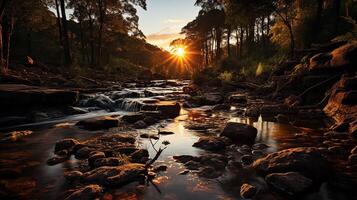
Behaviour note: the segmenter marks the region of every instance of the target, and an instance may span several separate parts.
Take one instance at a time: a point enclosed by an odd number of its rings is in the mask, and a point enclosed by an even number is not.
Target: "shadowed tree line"
[[[124,74],[143,74],[142,71],[152,71],[160,73],[169,73],[167,63],[162,63],[165,59],[170,57],[170,53],[145,42],[145,37],[138,27],[137,8],[146,9],[146,0],[30,0],[26,1],[18,0],[1,0],[0,34],[1,66],[2,72],[6,73],[9,67],[28,62],[40,62],[47,66],[59,69],[70,69],[76,72],[92,69]]]
[[[245,67],[245,71],[253,63],[255,72],[256,63],[260,61],[277,62],[277,58],[294,58],[302,49],[310,48],[318,43],[327,43],[337,36],[346,37],[356,37],[356,25],[355,21],[357,17],[357,2],[349,0],[258,0],[197,0],[195,5],[201,7],[201,10],[196,18],[185,26],[182,30],[186,37],[184,40],[200,53],[201,57],[196,60],[198,68],[202,68],[213,65],[219,65],[224,68],[233,68],[237,66]]]

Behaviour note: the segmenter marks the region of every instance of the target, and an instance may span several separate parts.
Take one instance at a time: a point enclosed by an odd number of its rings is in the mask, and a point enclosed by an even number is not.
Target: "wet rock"
[[[335,139],[345,139],[349,137],[348,133],[344,132],[340,132],[330,131],[331,132],[324,133],[324,136]]]
[[[351,150],[351,154],[357,154],[357,146],[355,147]]]
[[[115,101],[114,101],[109,97],[103,94],[99,94],[89,99],[83,100],[80,102],[80,106],[87,107],[98,107],[107,110],[111,111],[115,111]]]
[[[269,146],[263,143],[257,143],[253,145],[252,148],[256,150],[261,150],[269,148]]]
[[[200,148],[211,151],[219,151],[224,150],[226,145],[224,140],[218,137],[201,137],[198,142],[194,143],[193,146],[194,147]]]
[[[62,139],[64,140],[57,141],[55,145],[55,150],[53,151],[58,152],[62,150],[68,150],[72,149],[75,145],[79,144],[80,142],[74,139]]]
[[[353,154],[351,155],[350,155],[348,159],[350,164],[353,165],[357,165],[357,154]]]
[[[200,97],[200,101],[199,104],[202,105],[214,105],[219,104],[223,102],[223,97],[218,93],[205,93],[204,95]]]
[[[307,190],[312,187],[313,181],[310,179],[296,172],[290,172],[286,173],[276,173],[270,174],[266,176],[266,182],[270,185],[274,187],[274,188],[290,195],[295,195],[303,192]]]
[[[353,42],[340,47],[331,52],[332,57],[331,62],[331,66],[335,67],[333,68],[340,67],[344,67],[348,66],[353,67],[353,65],[357,64],[357,57],[356,59],[357,51],[357,43],[355,42]]]
[[[88,162],[90,166],[94,166],[94,163],[97,161],[95,160],[101,159],[106,157],[105,153],[103,152],[92,152],[89,157],[88,160]]]
[[[254,197],[257,193],[257,188],[254,186],[246,183],[242,185],[240,189],[240,196],[244,199],[250,199],[254,198]]]
[[[213,157],[211,158],[205,158],[207,159],[200,158],[200,163],[205,166],[209,166],[215,168],[217,170],[224,170],[226,166],[227,163],[223,160]]]
[[[226,110],[230,110],[231,106],[228,104],[220,104],[215,106],[211,109],[214,111]]]
[[[86,159],[90,156],[88,155],[94,150],[88,147],[84,147],[79,149],[75,152],[74,156],[75,154],[75,158],[80,160],[82,159]]]
[[[64,162],[68,160],[70,158],[66,156],[55,156],[47,160],[47,164],[51,166],[59,164]]]
[[[144,165],[142,164],[131,163],[126,165],[111,167],[106,166],[104,167],[100,167],[88,172],[84,173],[83,176],[83,181],[88,182],[92,182],[97,183],[101,185],[107,185],[116,186],[123,183],[127,181],[130,182],[136,181],[136,177],[142,174],[146,171]]]
[[[93,164],[94,167],[99,168],[97,167],[108,166],[119,166],[124,164],[125,163],[122,159],[118,158],[117,158],[111,157],[113,158],[104,158],[96,159]]]
[[[328,152],[332,154],[342,154],[346,153],[346,149],[344,147],[340,146],[333,146],[328,148]]]
[[[134,127],[137,129],[143,129],[149,126],[142,120],[140,120],[134,123]]]
[[[86,200],[99,198],[103,192],[103,188],[101,186],[97,185],[88,185],[75,191],[72,194],[65,198],[65,200]]]
[[[260,150],[254,150],[251,152],[253,156],[262,156],[263,154],[264,153]]]
[[[1,140],[6,141],[10,141],[14,142],[18,141],[22,138],[26,136],[32,135],[33,131],[28,130],[24,130],[22,131],[13,131],[5,135],[5,137]]]
[[[81,114],[85,114],[89,112],[90,111],[84,108],[82,108],[70,106],[68,108],[67,106],[66,112],[65,110],[66,114],[72,115]]]
[[[151,139],[158,140],[159,138],[160,137],[154,134],[141,134],[140,137],[142,138]]]
[[[185,163],[191,161],[195,159],[195,157],[190,155],[182,155],[178,156],[173,156],[173,158],[177,161],[181,163]]]
[[[187,170],[184,170],[180,172],[179,171],[178,175],[185,175],[189,173],[191,171]]]
[[[198,173],[199,176],[202,177],[210,179],[214,179],[220,177],[223,173],[223,171],[221,170],[216,170],[218,169],[213,167],[207,166],[209,167],[204,167],[199,170]]]
[[[134,162],[140,163],[144,161],[145,162],[149,156],[149,152],[145,149],[140,149],[134,152],[135,153],[130,154],[131,161]]]
[[[138,92],[132,91],[116,91],[111,94],[111,99],[115,100],[127,98],[138,98],[142,95]]]
[[[259,159],[254,162],[252,166],[260,173],[266,174],[273,173],[283,173],[287,172],[294,171],[298,172],[314,180],[325,179],[327,174],[329,173],[329,166],[327,161],[317,148],[307,147],[300,147],[298,148],[293,148],[284,150],[269,154],[265,157]]]
[[[166,171],[168,167],[165,165],[159,165],[161,166],[154,167],[153,171],[157,173],[158,172],[162,172]]]
[[[247,99],[246,95],[242,94],[233,94],[235,95],[231,95],[228,99],[229,102],[232,103],[239,104],[243,104],[243,105],[247,104]]]
[[[228,122],[220,135],[228,138],[237,143],[242,144],[253,144],[257,135],[257,129],[249,125],[240,123],[232,122]]]
[[[180,115],[181,107],[179,103],[174,101],[160,101],[160,103],[152,104],[144,104],[141,109],[143,111],[160,111],[161,115],[160,116],[161,119],[174,118]]]
[[[348,132],[349,127],[349,123],[347,122],[342,122],[340,123],[335,125],[330,128],[330,130],[337,132]]]
[[[126,122],[129,123],[135,123],[140,120],[142,120],[146,117],[144,115],[139,113],[139,114],[124,115],[121,119]]]
[[[76,181],[81,179],[83,175],[83,173],[79,171],[68,171],[70,172],[66,172],[65,171],[64,176],[68,181]]]
[[[249,155],[245,155],[241,157],[241,160],[244,165],[249,165],[253,163],[254,161],[254,160],[253,156]]]
[[[76,123],[76,126],[78,126],[84,129],[93,131],[107,129],[118,127],[119,123],[119,121],[117,118],[106,116],[108,117],[102,117],[93,119],[83,120]]]
[[[155,124],[159,122],[159,119],[155,118],[151,116],[148,116],[143,119],[143,120],[147,125],[151,125]]]
[[[189,161],[185,163],[184,164],[187,169],[192,170],[196,170],[200,168],[201,166],[199,162],[194,161],[190,160],[192,161]]]
[[[330,65],[330,60],[332,59],[332,55],[329,53],[320,53],[310,58],[309,70],[315,70],[321,68],[325,68],[325,67]]]
[[[161,130],[157,133],[160,135],[172,135],[176,133],[169,131],[161,131]]]

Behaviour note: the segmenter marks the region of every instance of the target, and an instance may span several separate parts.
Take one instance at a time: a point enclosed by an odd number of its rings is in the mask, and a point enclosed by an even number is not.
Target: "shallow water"
[[[317,142],[311,140],[314,136],[319,137],[320,130],[309,129],[280,123],[264,121],[261,117],[256,120],[238,117],[234,116],[234,111],[220,112],[208,114],[205,112],[209,107],[190,110],[182,109],[180,116],[172,120],[163,121],[146,129],[134,131],[138,138],[138,145],[148,149],[151,157],[156,154],[149,140],[139,138],[140,133],[157,133],[159,128],[173,132],[176,134],[161,136],[155,148],[159,148],[162,141],[170,141],[168,148],[164,151],[155,165],[165,164],[169,167],[166,172],[162,172],[149,184],[145,186],[134,183],[119,189],[106,191],[105,198],[110,199],[187,199],[200,199],[204,200],[225,199],[240,199],[238,186],[241,181],[246,180],[259,182],[260,178],[249,172],[241,171],[238,175],[238,179],[226,184],[221,182],[226,178],[233,179],[228,171],[220,180],[210,180],[202,178],[191,172],[186,175],[178,175],[185,170],[183,165],[175,162],[171,156],[178,155],[190,155],[197,156],[210,153],[191,146],[204,134],[215,135],[215,131],[208,133],[186,129],[188,123],[204,121],[223,127],[228,120],[252,125],[258,129],[258,134],[256,142],[268,144],[270,148],[265,153],[296,146],[313,146]],[[25,174],[24,181],[36,181],[36,186],[32,188],[20,187],[21,191],[26,192],[28,199],[62,199],[66,195],[65,191],[69,188],[74,188],[63,178],[63,172],[76,167],[77,163],[74,158],[64,163],[49,167],[46,162],[53,154],[54,143],[58,140],[66,138],[74,138],[80,140],[86,140],[101,135],[107,131],[92,132],[81,130],[74,126],[74,121],[96,116],[113,115],[121,115],[127,113],[122,111],[112,113],[98,111],[83,115],[79,115],[28,125],[20,128],[32,127],[34,133],[21,139],[20,141],[12,143],[8,142],[0,144],[0,166],[13,161],[12,165],[22,167]],[[321,190],[298,199],[333,199],[337,196],[341,199],[345,199],[344,195],[332,193],[323,188]],[[201,113],[198,118],[191,119],[189,112]],[[281,198],[273,194],[266,199],[288,199],[285,197]],[[300,132],[308,132],[310,137],[298,137]],[[114,132],[127,132],[122,130],[114,130]],[[15,187],[13,192],[17,192]]]

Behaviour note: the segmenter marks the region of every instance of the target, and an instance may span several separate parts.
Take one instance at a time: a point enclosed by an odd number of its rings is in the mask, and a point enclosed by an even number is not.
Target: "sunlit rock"
[[[313,181],[310,179],[296,172],[289,172],[287,173],[275,173],[267,175],[266,178],[267,183],[278,190],[279,190],[290,195],[295,195],[303,192],[307,190],[312,187]]]

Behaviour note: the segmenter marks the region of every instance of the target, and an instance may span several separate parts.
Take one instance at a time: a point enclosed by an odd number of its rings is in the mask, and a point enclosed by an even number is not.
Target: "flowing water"
[[[314,144],[311,139],[320,134],[319,130],[302,128],[280,123],[264,121],[261,117],[255,120],[235,116],[234,107],[231,111],[210,113],[206,111],[209,107],[195,109],[182,109],[180,116],[174,119],[161,121],[160,123],[141,130],[136,130],[133,134],[137,136],[139,145],[148,149],[151,157],[155,154],[149,139],[142,139],[138,136],[142,133],[157,133],[158,129],[164,129],[176,133],[172,135],[161,136],[158,145],[163,141],[170,141],[168,148],[164,151],[155,165],[165,164],[169,169],[165,172],[161,172],[153,182],[145,186],[134,183],[119,189],[107,191],[105,198],[110,199],[187,199],[200,199],[204,200],[223,199],[239,199],[239,189],[233,184],[227,185],[223,183],[224,177],[228,178],[232,175],[228,172],[219,180],[199,178],[195,173],[189,173],[185,175],[178,174],[186,169],[183,165],[175,162],[171,156],[178,155],[192,155],[197,156],[209,153],[192,146],[199,138],[207,133],[201,131],[187,129],[189,124],[203,121],[210,122],[223,126],[227,121],[235,121],[252,125],[258,129],[257,142],[268,144],[270,148],[266,152],[272,152],[290,147],[301,146],[313,146]],[[133,88],[124,90],[139,94],[134,98],[122,98],[116,108],[116,112],[96,111],[81,115],[69,116],[58,119],[26,125],[17,129],[29,128],[34,131],[32,135],[21,138],[18,142],[3,142],[0,146],[0,152],[1,166],[9,162],[23,169],[24,175],[19,179],[21,183],[14,184],[14,193],[25,192],[30,199],[62,199],[66,195],[65,191],[73,186],[66,181],[63,176],[64,171],[72,169],[77,165],[76,159],[72,158],[67,162],[53,166],[48,166],[45,161],[53,155],[54,143],[58,140],[66,138],[74,138],[80,140],[85,140],[101,135],[107,131],[88,132],[74,126],[75,122],[81,119],[107,115],[121,115],[140,110],[140,105],[136,102],[162,98],[180,99],[182,86],[178,87],[162,87],[156,86],[148,88]],[[330,193],[320,190],[310,195],[301,197],[300,199],[333,199]],[[247,172],[240,174],[239,180],[252,180],[259,181],[258,177]],[[309,138],[296,139],[300,132],[309,132]],[[198,119],[190,118],[190,112],[202,113]],[[287,199],[274,196],[268,199]],[[111,130],[111,132],[125,132],[125,130]],[[149,96],[147,91],[151,91]]]

